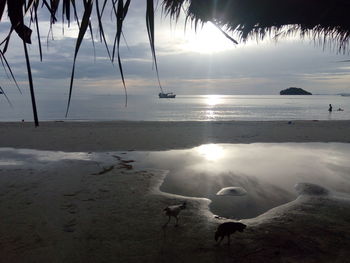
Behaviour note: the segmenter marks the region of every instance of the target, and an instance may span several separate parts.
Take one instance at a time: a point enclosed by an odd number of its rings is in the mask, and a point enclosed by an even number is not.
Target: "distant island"
[[[292,87],[289,88],[281,91],[280,90],[280,95],[311,95],[313,94],[300,88]]]

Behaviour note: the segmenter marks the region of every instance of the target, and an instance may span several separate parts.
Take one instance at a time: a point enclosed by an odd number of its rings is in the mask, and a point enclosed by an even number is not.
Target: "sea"
[[[129,95],[127,99],[124,95],[80,95],[73,97],[68,114],[65,118],[67,99],[49,96],[38,96],[37,103],[39,120],[44,121],[111,121],[115,120],[144,121],[259,121],[287,120],[350,120],[350,97],[335,95],[288,96],[274,95],[177,95],[175,99],[159,99],[157,95]],[[0,98],[0,121],[33,121],[33,115],[29,97],[20,97],[12,100],[10,105],[2,94]],[[332,112],[327,111],[330,103],[334,107]]]

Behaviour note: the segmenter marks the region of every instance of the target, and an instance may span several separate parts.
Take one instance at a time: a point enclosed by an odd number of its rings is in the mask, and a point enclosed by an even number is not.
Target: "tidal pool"
[[[213,144],[203,145],[192,149],[155,152],[133,152],[128,154],[130,158],[135,159],[136,168],[152,168],[169,170],[160,190],[164,192],[186,196],[207,198],[211,200],[210,209],[214,214],[228,218],[239,219],[256,217],[270,209],[293,200],[299,195],[294,188],[297,183],[310,183],[319,185],[328,189],[332,192],[341,192],[350,193],[350,144],[340,143],[256,143],[252,144]],[[244,195],[215,195],[224,187],[241,187],[248,193]]]
[[[143,152],[97,152],[91,153],[79,152],[73,153],[6,148],[0,148],[0,170],[12,169],[29,169],[37,171],[44,170],[49,166],[59,175],[67,169],[71,170],[78,169],[81,173],[94,174],[102,174],[110,171],[114,168],[117,161],[124,160],[127,169],[143,169],[147,168],[165,170],[167,174],[160,188],[163,192],[192,197],[207,198],[211,200],[210,209],[216,215],[228,218],[239,219],[256,217],[270,209],[293,200],[310,185],[304,183],[315,184],[328,189],[330,194],[337,192],[350,194],[350,143],[255,143],[253,144],[212,144],[204,145],[190,149],[178,150]],[[329,192],[316,187],[311,187],[311,192],[318,193]],[[133,159],[132,166],[128,164]],[[298,187],[295,190],[295,185],[299,183]],[[227,188],[220,192],[223,188]]]

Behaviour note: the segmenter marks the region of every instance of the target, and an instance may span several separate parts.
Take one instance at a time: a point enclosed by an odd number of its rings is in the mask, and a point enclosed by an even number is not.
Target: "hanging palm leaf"
[[[90,22],[90,18],[93,6],[93,0],[84,0],[84,8],[85,8],[79,31],[78,37],[76,43],[74,55],[71,77],[69,92],[69,96],[67,108],[66,113],[67,117],[68,113],[70,105],[72,93],[73,85],[75,70],[76,59],[82,42],[85,34]]]
[[[297,31],[301,36],[310,35],[317,39],[325,42],[328,40],[332,43],[337,43],[339,51],[345,51],[348,47],[350,36],[350,20],[348,19],[349,1],[339,0],[269,0],[263,1],[257,0],[161,0],[163,13],[170,16],[173,20],[178,20],[182,11],[185,13],[186,21],[191,21],[195,26],[199,23],[211,22],[221,30],[225,36],[235,43],[238,43],[226,31],[236,32],[242,41],[254,36],[262,39],[270,34],[276,37],[288,35]],[[13,81],[17,84],[12,71],[5,57],[13,31],[22,39],[26,61],[34,115],[37,116],[36,111],[34,91],[27,45],[31,43],[32,30],[24,22],[24,18],[29,12],[31,20],[36,27],[36,32],[38,40],[40,59],[42,59],[42,53],[39,28],[40,24],[37,13],[39,5],[50,13],[50,33],[53,25],[57,20],[57,12],[61,6],[62,14],[62,22],[67,21],[69,27],[72,14],[79,28],[74,53],[67,109],[67,115],[71,101],[76,61],[78,53],[88,26],[93,40],[92,27],[90,19],[94,5],[97,16],[97,27],[108,54],[113,63],[116,53],[123,86],[126,93],[126,86],[120,54],[120,39],[123,34],[124,19],[127,15],[131,0],[101,0],[101,7],[98,0],[83,0],[83,16],[80,22],[77,13],[76,0],[0,0],[0,20],[1,22],[6,8],[11,24],[8,35],[0,42],[0,57],[2,64],[9,72]],[[148,38],[160,89],[162,89],[158,70],[155,46],[154,0],[146,0],[146,22]],[[113,50],[110,54],[105,35],[102,18],[108,4],[112,6],[114,16],[116,20],[116,33],[114,37]]]

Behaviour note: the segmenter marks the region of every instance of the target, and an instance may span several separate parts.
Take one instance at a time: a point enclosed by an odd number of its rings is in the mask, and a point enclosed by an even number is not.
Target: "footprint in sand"
[[[80,192],[70,192],[72,193],[67,193],[63,194],[63,196],[70,197],[75,196]]]
[[[66,232],[73,232],[75,231],[75,227],[77,224],[76,219],[74,218],[69,220],[63,225],[63,231]]]
[[[67,210],[68,213],[72,214],[76,214],[78,211],[78,209],[76,205],[72,203],[66,203],[62,205],[61,208],[65,210]]]

